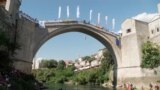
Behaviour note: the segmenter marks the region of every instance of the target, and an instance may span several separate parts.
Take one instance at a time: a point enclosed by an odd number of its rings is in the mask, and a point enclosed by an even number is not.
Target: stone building
[[[0,6],[0,14],[1,12],[0,17],[0,30],[6,31],[10,30],[12,26],[12,22],[10,18],[9,13],[5,10],[4,6]]]
[[[101,63],[101,59],[102,61],[104,51],[108,50],[106,49],[100,49],[97,53],[90,56],[91,57],[94,59],[90,62],[86,60],[84,60],[81,58],[79,58],[77,62],[74,63],[74,65],[77,69],[74,71],[83,70],[96,67],[100,65]]]
[[[44,58],[34,58],[33,60],[32,69],[39,69],[40,68],[40,64],[43,59]]]
[[[10,41],[15,43],[16,44],[18,42],[17,37],[18,37],[17,30],[18,26],[19,14],[19,8],[21,4],[21,0],[3,0],[1,1],[0,2],[0,30],[1,30],[5,31],[8,35],[10,39]],[[18,62],[24,62],[21,60],[16,59],[18,58],[13,57],[11,58],[14,58],[13,65],[16,69],[20,69],[19,70],[23,68],[28,68],[21,71],[27,72],[30,72],[31,70],[32,69],[25,66],[26,65],[22,65]],[[23,67],[18,67],[21,66]]]
[[[122,63],[122,68],[125,69],[121,72],[121,76],[131,78],[137,77],[135,78],[150,77],[155,77],[151,79],[157,80],[155,79],[158,78],[159,79],[160,71],[157,71],[159,74],[157,74],[155,75],[153,70],[149,70],[149,71],[141,68],[140,66],[142,59],[142,47],[141,47],[143,43],[147,41],[151,41],[155,43],[160,44],[160,12],[156,13],[151,13],[153,14],[143,13],[129,19],[127,19],[122,23],[121,28],[122,35],[121,37],[121,41]],[[160,3],[158,6],[158,11],[160,11]],[[126,80],[128,79],[126,78],[121,78]],[[131,72],[135,72],[136,73],[131,73]]]

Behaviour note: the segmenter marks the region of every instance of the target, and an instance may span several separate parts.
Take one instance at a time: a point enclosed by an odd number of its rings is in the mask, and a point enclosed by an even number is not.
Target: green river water
[[[84,85],[86,86],[80,85],[72,85],[58,84],[47,84],[49,85],[45,85],[49,88],[45,90],[114,90],[110,88],[106,88],[98,86],[94,86]]]

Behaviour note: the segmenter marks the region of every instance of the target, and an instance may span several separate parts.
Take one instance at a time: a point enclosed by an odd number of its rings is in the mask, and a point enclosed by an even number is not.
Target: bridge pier
[[[13,61],[13,65],[15,69],[19,70],[27,74],[31,74],[32,66],[32,62],[29,62],[33,60],[28,60],[28,61],[20,59],[22,60],[20,60],[17,59]]]

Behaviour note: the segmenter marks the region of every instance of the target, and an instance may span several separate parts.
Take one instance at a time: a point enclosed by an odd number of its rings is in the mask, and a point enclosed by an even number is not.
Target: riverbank
[[[9,69],[4,71],[0,71],[0,90],[41,90],[41,89],[43,85],[44,84],[41,84],[35,79],[33,75],[26,74],[20,71],[13,68],[9,68]]]
[[[123,89],[121,88],[128,90],[160,90],[160,82],[150,82],[146,83],[148,82],[144,83],[138,83],[134,84],[136,83],[127,82],[125,83],[124,83],[117,85],[118,90],[119,89]]]
[[[55,84],[51,83],[47,85],[48,88],[44,90],[107,90],[105,89],[109,90],[113,90],[110,88],[105,88],[100,86],[86,85],[75,85],[61,84]]]

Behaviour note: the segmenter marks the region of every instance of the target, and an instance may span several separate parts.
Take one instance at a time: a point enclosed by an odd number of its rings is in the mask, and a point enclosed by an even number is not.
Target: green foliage
[[[73,65],[66,67],[65,62],[61,60],[61,61],[58,62],[57,68],[45,68],[37,70],[34,70],[33,73],[36,78],[41,81],[43,81],[55,83],[62,83],[66,82],[71,81],[74,83],[85,85],[83,84],[89,84],[93,85],[97,84],[99,85],[105,82],[106,81],[110,80],[109,79],[110,70],[112,69],[113,64],[113,60],[111,54],[107,51],[104,52],[104,57],[101,61],[102,64],[98,67],[76,72],[74,71],[75,69],[74,65]],[[87,60],[92,60],[94,59],[88,56],[85,56],[87,57],[83,57]],[[48,65],[47,63],[46,65]]]
[[[2,86],[0,86],[0,90],[6,90],[6,87]]]
[[[64,83],[64,82],[69,80],[71,76],[72,77],[74,74],[74,69],[73,68],[75,67],[71,66],[66,68],[65,67],[62,71],[62,69],[54,68],[50,69],[52,68],[47,68],[43,69],[35,70],[32,71],[33,75],[35,76],[37,80],[50,82],[59,83]]]
[[[61,59],[58,63],[58,64],[57,68],[61,70],[63,70],[66,66],[65,62],[62,60]]]
[[[53,60],[42,60],[42,62],[40,64],[40,68],[57,68],[58,61],[57,63],[57,61],[52,59]]]
[[[6,34],[5,32],[0,32],[0,46],[4,46],[4,47],[8,46],[9,40],[9,39]]]
[[[12,66],[12,60],[14,60],[10,58],[13,57],[14,57],[15,51],[16,49],[20,49],[20,45],[16,42],[12,40],[11,40],[10,36],[5,32],[6,31],[0,30],[0,63],[1,61],[0,66],[0,72],[2,72],[7,75],[12,72],[13,68],[11,68]],[[9,82],[6,82],[11,84],[11,88],[7,88],[7,85],[1,86],[0,85],[0,90],[34,90],[36,89],[34,84],[35,80],[32,76],[24,74],[21,73],[21,76],[18,77],[16,74],[18,73],[17,71],[17,73],[13,73],[10,75],[9,76]],[[20,71],[19,74],[20,75]]]
[[[82,58],[82,60],[91,62],[91,61],[95,60],[95,58],[90,56],[86,56]]]
[[[101,67],[100,65],[101,69],[101,72],[104,73],[107,71],[108,73],[110,69],[111,70],[112,67],[114,63],[114,61],[111,54],[107,51],[106,50],[103,54],[104,57],[101,62]]]
[[[0,67],[0,71],[7,71],[5,70],[12,66],[12,59],[10,58],[12,54],[13,57],[14,53],[14,52],[17,48],[18,50],[19,45],[16,43],[12,42],[9,38],[9,37],[6,32],[0,30],[0,62],[1,60]]]
[[[9,38],[7,38],[7,34],[6,36],[5,32],[0,32],[0,61],[1,59],[0,67],[3,69],[9,66],[10,62],[9,56],[8,47],[7,47],[9,42]]]
[[[86,60],[88,60],[92,58],[90,56],[86,56],[81,59]]]
[[[142,49],[143,56],[142,57],[141,67],[144,68],[148,68],[152,69],[157,67],[160,66],[160,51],[159,46],[149,41],[147,41],[147,42],[143,44]]]
[[[20,45],[16,42],[14,42],[11,40],[10,39],[6,32],[0,31],[0,48],[4,48],[2,49],[8,52],[12,52],[11,53],[13,56],[15,54],[15,50],[18,49],[20,49]]]
[[[48,68],[56,68],[58,63],[56,60],[50,60],[48,66]]]
[[[88,84],[93,85],[97,84],[98,85],[104,83],[104,81],[108,81],[109,79],[108,75],[107,77],[106,74],[107,73],[109,72],[104,73],[104,75],[100,70],[100,68],[93,68],[91,69],[90,69],[82,71],[76,73],[76,75],[74,75],[74,81],[78,83],[79,84],[83,84],[81,85]]]
[[[10,83],[11,81],[12,88],[11,86],[12,90],[35,90],[35,86],[34,83],[35,81],[33,76],[29,75],[23,75],[23,77],[12,77]]]

